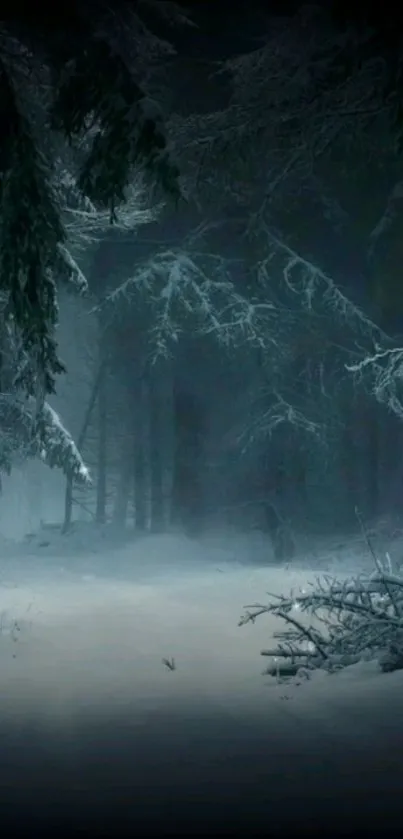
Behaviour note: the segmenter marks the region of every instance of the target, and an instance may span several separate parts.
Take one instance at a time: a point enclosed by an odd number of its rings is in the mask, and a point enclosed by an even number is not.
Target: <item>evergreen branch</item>
[[[89,472],[70,434],[64,426],[55,410],[45,401],[42,411],[37,419],[36,426],[37,447],[41,457],[47,465],[61,469],[66,476],[85,484],[91,484]]]
[[[170,343],[177,341],[184,328],[185,321],[191,318],[200,334],[213,336],[218,342],[226,346],[235,345],[246,340],[252,346],[277,350],[278,309],[270,300],[249,299],[238,293],[229,277],[227,260],[208,254],[200,254],[200,261],[195,259],[191,252],[183,249],[162,251],[138,266],[134,274],[108,294],[105,302],[114,303],[123,298],[131,300],[137,294],[141,295],[151,308],[153,325],[150,331],[154,356],[166,355]]]
[[[57,295],[53,273],[56,268],[60,246],[65,244],[65,236],[58,210],[50,184],[50,170],[46,160],[36,144],[29,123],[20,110],[17,95],[7,68],[0,56],[0,122],[9,128],[0,139],[0,276],[1,287],[9,296],[8,314],[20,330],[27,350],[35,355],[44,373],[46,391],[51,392],[54,388],[55,376],[65,369],[58,358],[56,347],[52,334],[58,318]]]
[[[179,170],[171,159],[161,120],[155,105],[147,98],[122,58],[104,39],[93,38],[82,56],[77,56],[66,70],[56,94],[52,110],[52,122],[72,143],[92,128],[91,146],[81,169],[79,180],[80,189],[92,200],[110,209],[113,219],[116,207],[125,201],[125,190],[135,167],[142,165],[151,177],[155,179],[166,193],[178,199],[181,195],[179,184]]]
[[[64,426],[55,410],[46,402],[37,410],[36,401],[32,398],[22,399],[10,394],[1,394],[0,399],[0,434],[1,444],[0,449],[1,457],[0,468],[8,473],[16,461],[39,456],[49,467],[61,469],[66,476],[85,484],[90,484],[89,472],[70,434]]]

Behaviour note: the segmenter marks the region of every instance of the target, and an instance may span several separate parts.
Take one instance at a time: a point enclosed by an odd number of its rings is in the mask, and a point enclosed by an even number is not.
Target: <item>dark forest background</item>
[[[48,344],[45,355],[35,314],[49,297],[38,295],[24,320],[15,296],[10,322],[9,288],[4,281],[1,439],[3,470],[3,523],[10,515],[9,493],[18,491],[24,525],[55,517],[66,533],[77,518],[139,531],[179,529],[194,535],[212,527],[332,534],[356,528],[356,509],[369,521],[400,513],[402,488],[401,336],[403,332],[401,90],[402,55],[400,27],[358,4],[354,19],[342,4],[219,4],[191,4],[185,20],[183,5],[143,2],[102,15],[88,5],[84,38],[107,41],[137,86],[136,153],[124,175],[121,171],[130,123],[119,137],[98,146],[97,171],[81,171],[98,125],[78,118],[69,98],[79,75],[90,84],[90,64],[80,67],[72,45],[76,22],[31,20],[22,25],[16,8],[4,14],[0,48],[3,104],[10,83],[32,157],[3,163],[1,236],[3,251],[31,253],[15,236],[8,215],[21,199],[20,183],[28,200],[24,225],[53,247],[40,187],[44,164],[49,167],[56,213],[66,232],[65,246],[76,290],[60,287],[61,266],[50,266],[61,320],[49,309],[43,320],[68,370],[60,375]],[[110,103],[105,119],[120,125],[123,76],[115,70],[102,93]],[[17,257],[2,256],[1,275],[11,277]],[[39,462],[40,458],[65,473],[56,482]],[[35,203],[24,184],[37,185]],[[54,59],[62,43],[66,56]],[[114,195],[120,177],[125,190]]]

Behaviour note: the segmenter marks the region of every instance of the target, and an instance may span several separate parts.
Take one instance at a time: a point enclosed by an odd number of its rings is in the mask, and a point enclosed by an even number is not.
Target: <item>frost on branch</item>
[[[13,464],[17,461],[32,457],[40,457],[49,467],[61,469],[66,476],[85,484],[90,484],[89,472],[70,434],[64,426],[56,412],[46,401],[38,412],[35,399],[20,399],[7,394],[1,394],[0,399],[0,468],[9,473]]]
[[[226,347],[245,341],[255,346],[276,348],[278,332],[278,308],[269,300],[247,298],[238,292],[230,277],[228,261],[212,254],[202,254],[198,261],[189,249],[161,251],[145,262],[139,264],[132,276],[108,295],[107,301],[112,303],[122,299],[137,302],[140,294],[149,308],[149,331],[154,357],[163,356],[169,353],[170,345],[177,342],[188,325],[203,335],[210,335]]]
[[[364,311],[345,295],[338,287],[334,280],[317,265],[288,244],[277,232],[262,221],[260,230],[266,238],[268,255],[262,262],[260,268],[261,275],[269,283],[271,272],[271,264],[276,257],[280,260],[282,276],[286,287],[293,295],[297,296],[308,311],[313,311],[315,303],[320,304],[344,323],[364,335],[374,338],[387,338],[379,327],[366,315]]]
[[[111,228],[111,218],[110,211],[97,205],[89,198],[79,191],[76,174],[72,166],[68,168],[66,162],[59,159],[55,179],[66,232],[69,241],[74,249],[80,251],[99,240]],[[133,231],[138,227],[156,220],[161,206],[150,207],[145,183],[140,173],[136,173],[126,190],[126,201],[116,212],[114,220],[114,229],[125,231]]]
[[[37,448],[43,461],[52,468],[56,467],[62,470],[66,476],[85,484],[91,484],[89,473],[71,435],[64,426],[55,410],[46,401],[36,421],[36,428]]]
[[[287,424],[297,431],[314,436],[320,442],[323,431],[323,424],[310,416],[295,405],[288,401],[279,392],[273,392],[271,396],[270,403],[267,408],[263,409],[255,404],[247,425],[237,437],[237,443],[242,445],[243,455],[249,447],[257,442],[271,436],[280,425]]]
[[[78,293],[86,292],[88,286],[87,279],[80,263],[90,247],[98,242],[111,229],[111,214],[109,210],[97,205],[79,190],[77,168],[71,158],[64,154],[59,154],[54,174],[54,187],[60,207],[66,239],[64,243],[59,244],[59,264],[60,274]],[[140,226],[154,221],[158,216],[162,205],[150,206],[150,196],[141,173],[137,172],[126,189],[126,200],[114,214],[113,229],[119,231],[134,231]]]
[[[288,596],[269,595],[272,601],[267,604],[256,604],[246,607],[246,611],[239,622],[240,626],[254,621],[263,614],[270,614],[285,622],[285,627],[274,634],[278,644],[274,648],[261,651],[261,655],[272,658],[266,674],[282,677],[295,676],[301,669],[308,672],[319,668],[332,672],[366,659],[377,658],[383,672],[403,668],[403,578],[386,567],[379,565],[375,574],[348,579],[342,582],[328,577],[320,578],[306,590],[301,590]]]
[[[308,313],[322,310],[330,314],[335,321],[348,327],[352,335],[362,337],[364,346],[359,349],[361,359],[354,363],[344,364],[344,369],[363,381],[367,380],[369,390],[379,402],[387,405],[398,417],[403,418],[403,396],[402,389],[403,367],[403,349],[400,347],[390,348],[391,341],[389,336],[356,304],[340,290],[332,278],[311,261],[300,254],[266,224],[262,224],[269,252],[267,258],[261,263],[260,273],[266,283],[270,283],[272,267],[275,259],[279,260],[284,284],[290,293],[301,301],[302,305]],[[357,357],[357,343],[353,353]]]
[[[390,410],[399,418],[403,420],[403,390],[402,386],[403,376],[403,348],[399,347],[387,349],[376,347],[376,351],[367,355],[359,362],[346,366],[347,370],[364,381],[367,379],[369,388],[379,402],[387,405]]]

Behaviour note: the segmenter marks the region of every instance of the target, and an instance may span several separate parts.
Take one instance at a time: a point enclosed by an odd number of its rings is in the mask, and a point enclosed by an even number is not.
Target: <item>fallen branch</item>
[[[334,672],[368,658],[377,658],[382,672],[389,672],[396,669],[403,669],[403,578],[383,571],[381,563],[377,562],[377,570],[375,574],[349,579],[341,582],[328,577],[318,578],[309,592],[304,591],[288,596],[268,595],[271,599],[267,605],[257,604],[246,607],[247,611],[240,619],[239,625],[254,621],[263,614],[271,614],[284,622],[285,628],[275,633],[279,646],[262,650],[260,655],[275,659],[265,672],[281,678],[296,675],[301,668],[308,670],[323,669]],[[303,623],[303,615],[309,615],[311,621],[308,626]]]

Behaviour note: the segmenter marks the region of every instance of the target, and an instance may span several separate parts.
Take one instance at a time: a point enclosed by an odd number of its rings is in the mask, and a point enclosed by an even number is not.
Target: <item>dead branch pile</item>
[[[262,650],[261,655],[270,657],[272,661],[265,672],[282,678],[288,678],[320,668],[333,672],[365,659],[378,658],[383,673],[403,668],[403,576],[393,573],[387,565],[383,566],[377,561],[374,574],[361,575],[342,581],[326,576],[319,578],[306,589],[286,596],[269,594],[270,600],[269,604],[255,604],[247,607],[238,625],[255,621],[260,615],[269,613],[283,620],[286,626],[274,635],[278,643],[275,648]]]

